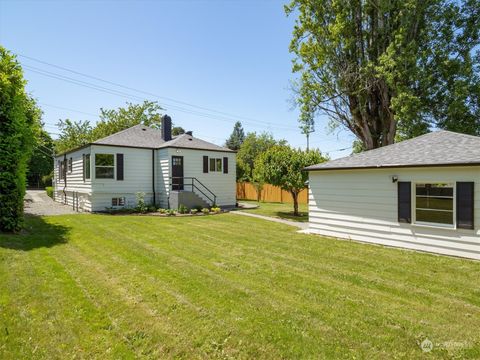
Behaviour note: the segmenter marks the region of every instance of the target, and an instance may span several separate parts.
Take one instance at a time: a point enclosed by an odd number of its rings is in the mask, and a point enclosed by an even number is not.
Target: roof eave
[[[450,167],[473,166],[480,166],[480,160],[479,162],[449,163],[424,164],[416,164],[394,165],[381,165],[377,166],[345,167],[333,167],[311,168],[308,167],[303,169],[305,171],[327,171],[350,170],[384,169],[389,168],[408,168],[431,167]]]

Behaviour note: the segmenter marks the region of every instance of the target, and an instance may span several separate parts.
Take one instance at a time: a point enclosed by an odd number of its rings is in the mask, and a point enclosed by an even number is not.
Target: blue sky
[[[8,49],[16,53],[156,95],[148,95],[94,80],[20,56],[28,83],[28,89],[38,100],[43,110],[47,130],[53,133],[57,132],[55,125],[60,118],[96,121],[99,108],[115,108],[123,105],[126,101],[139,102],[144,98],[158,101],[172,118],[175,124],[193,131],[194,135],[221,145],[231,132],[235,121],[240,119],[246,131],[269,131],[277,138],[284,138],[293,146],[305,147],[306,142],[298,127],[298,110],[292,109],[290,83],[293,78],[291,71],[291,55],[288,50],[294,19],[285,17],[282,1],[53,1],[16,1],[0,0],[0,43]],[[351,146],[353,136],[344,130],[329,133],[326,118],[317,119],[316,131],[311,137],[311,145],[335,157],[349,154],[350,150],[334,151]],[[59,75],[74,79],[124,93],[119,96],[51,77]]]

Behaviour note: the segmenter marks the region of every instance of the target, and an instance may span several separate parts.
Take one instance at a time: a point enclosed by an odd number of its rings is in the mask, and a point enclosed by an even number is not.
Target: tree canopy
[[[230,149],[235,151],[239,150],[241,146],[245,139],[245,136],[243,128],[241,122],[237,121],[234,126],[233,132],[232,132],[230,136],[226,141],[225,146]]]
[[[27,164],[41,128],[40,121],[42,114],[35,101],[25,92],[25,82],[22,69],[15,56],[0,45],[0,231],[17,231],[21,228],[23,220],[23,200],[25,192]]]
[[[56,142],[56,152],[63,152],[89,143],[139,124],[157,128],[161,128],[161,107],[157,102],[145,101],[140,104],[127,103],[125,107],[121,107],[117,109],[100,109],[100,120],[96,125],[92,126],[89,121],[85,121],[79,120],[75,121],[68,119],[60,120],[57,125],[60,131],[60,135]]]
[[[39,134],[35,149],[34,149],[28,164],[27,177],[27,182],[29,186],[49,186],[51,178],[53,175],[53,163],[54,141],[48,133],[42,129]]]
[[[305,184],[308,179],[308,173],[302,170],[306,167],[326,161],[328,158],[322,155],[319,150],[314,150],[304,151],[299,149],[295,149],[285,145],[277,145],[272,147],[258,157],[255,162],[255,175],[263,177],[264,182],[277,186],[286,191],[290,192],[292,196],[294,208],[294,215],[298,217],[298,194],[305,188]]]
[[[176,136],[178,135],[185,134],[185,131],[182,127],[178,126],[174,126],[172,129],[172,136]]]
[[[479,52],[480,0],[408,0],[402,1],[380,0],[365,1],[313,0],[293,0],[286,8],[287,14],[298,14],[289,51],[296,55],[292,71],[300,75],[294,83],[297,103],[302,111],[301,122],[307,122],[319,115],[327,115],[331,120],[331,126],[343,126],[352,132],[363,144],[363,148],[370,149],[390,144],[399,139],[412,137],[427,132],[432,126],[472,134],[480,134],[480,56]]]
[[[253,132],[252,133],[248,133],[240,148],[237,153],[237,179],[241,181],[247,181],[254,182],[256,181],[253,170],[256,158],[262,153],[266,151],[270,148],[276,145],[286,145],[286,140],[275,140],[271,134],[265,132],[257,135],[257,133]]]

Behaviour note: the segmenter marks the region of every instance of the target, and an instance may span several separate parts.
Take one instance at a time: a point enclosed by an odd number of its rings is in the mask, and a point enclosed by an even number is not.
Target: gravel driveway
[[[28,214],[42,216],[56,215],[73,214],[79,214],[76,212],[69,206],[63,205],[57,202],[55,202],[48,196],[44,190],[27,190],[25,198],[25,203],[24,210],[25,214]]]

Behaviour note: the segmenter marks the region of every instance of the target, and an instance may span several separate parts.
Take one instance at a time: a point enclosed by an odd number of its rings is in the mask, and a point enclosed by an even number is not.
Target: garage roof
[[[457,133],[449,131],[442,130],[433,132],[411,139],[390,145],[322,163],[308,167],[304,170],[312,171],[321,170],[350,169],[375,168],[410,167],[446,166],[463,165],[480,165],[480,137]]]

